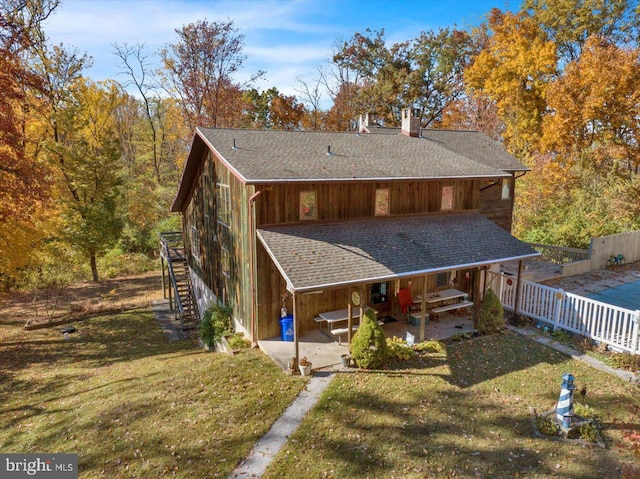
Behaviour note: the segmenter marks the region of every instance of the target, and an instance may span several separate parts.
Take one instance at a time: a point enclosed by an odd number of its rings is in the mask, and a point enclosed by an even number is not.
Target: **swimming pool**
[[[588,295],[589,298],[631,310],[640,310],[640,281],[637,281],[629,283]]]

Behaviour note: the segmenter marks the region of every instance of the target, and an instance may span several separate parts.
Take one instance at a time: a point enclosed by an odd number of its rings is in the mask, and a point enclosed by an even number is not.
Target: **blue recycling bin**
[[[282,341],[290,341],[290,342],[294,341],[294,334],[293,315],[288,315],[281,318],[280,321],[281,333],[281,337]]]

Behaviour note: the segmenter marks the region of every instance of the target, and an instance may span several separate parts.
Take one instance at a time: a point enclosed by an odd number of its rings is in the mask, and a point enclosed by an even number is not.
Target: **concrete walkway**
[[[256,443],[250,454],[232,473],[229,478],[260,478],[270,463],[286,443],[289,437],[298,427],[303,418],[316,403],[332,379],[333,373],[317,372],[310,379],[305,389],[289,406],[284,413],[273,425],[267,434]]]

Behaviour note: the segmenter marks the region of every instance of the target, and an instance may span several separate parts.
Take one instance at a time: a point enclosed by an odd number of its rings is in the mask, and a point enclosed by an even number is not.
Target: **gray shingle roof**
[[[421,132],[422,137],[440,144],[444,147],[458,154],[495,168],[506,171],[528,171],[529,169],[518,161],[514,156],[510,154],[499,144],[483,133],[478,131],[446,130],[437,130],[423,129]]]
[[[492,177],[506,176],[503,168],[505,152],[499,144],[482,142],[482,158],[490,159],[493,155],[501,161],[480,161],[466,152],[468,148],[472,154],[474,146],[449,148],[448,144],[459,132],[450,132],[446,135],[439,135],[437,139],[408,137],[401,134],[365,134],[326,132],[198,128],[198,134],[248,183],[287,181],[341,180],[429,179]],[[477,143],[474,136],[468,136],[459,143]],[[332,154],[327,154],[329,146]]]
[[[440,271],[485,265],[511,260],[539,256],[537,252],[480,214],[473,212],[400,217],[380,218],[368,220],[326,224],[301,224],[266,227],[258,229],[258,236],[287,282],[289,288],[293,291],[307,291],[326,287],[380,281]]]

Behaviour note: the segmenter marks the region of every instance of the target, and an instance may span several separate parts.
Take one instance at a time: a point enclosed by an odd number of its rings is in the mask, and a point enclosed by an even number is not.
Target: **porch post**
[[[519,260],[518,267],[516,282],[516,288],[514,305],[514,309],[512,318],[515,318],[517,315],[520,307],[521,285],[521,277],[523,266],[523,260]]]
[[[483,273],[482,277],[483,279],[483,284],[482,289],[483,295],[486,294],[487,289],[488,273],[488,269],[486,269]]]
[[[364,304],[363,303],[363,299],[364,297],[361,293],[360,295],[360,299],[361,297],[359,309],[360,307],[359,324],[361,325],[364,318],[365,310]]]
[[[292,294],[293,312],[294,337],[295,357],[296,361],[296,365],[299,364],[299,324],[296,305],[297,303],[297,297],[294,291]]]
[[[479,266],[474,273],[473,287],[474,297],[474,303],[472,319],[473,323],[474,329],[477,329],[478,323],[478,314],[480,306],[480,291],[481,281],[480,281],[482,269]]]
[[[348,313],[347,330],[348,328],[347,335],[347,343],[349,344],[351,343],[352,327],[352,313],[353,311],[351,298],[350,298],[348,303],[348,307],[347,309]]]
[[[421,305],[421,314],[419,336],[420,342],[424,341],[425,339],[426,302],[427,292],[427,278],[426,274],[423,278],[423,283]]]

